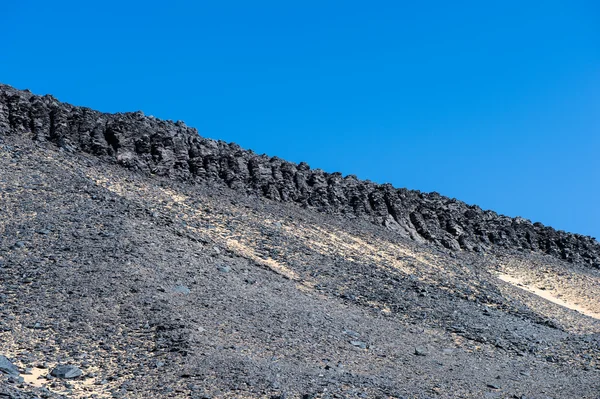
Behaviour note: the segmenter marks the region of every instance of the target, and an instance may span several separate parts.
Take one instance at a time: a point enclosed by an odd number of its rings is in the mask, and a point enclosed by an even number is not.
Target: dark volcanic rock
[[[19,376],[19,371],[17,367],[13,364],[4,356],[0,355],[0,372],[7,374],[10,376]]]
[[[78,368],[74,366],[70,365],[60,365],[51,370],[51,375],[57,378],[65,379],[69,379],[76,378],[82,375],[82,371]]]
[[[105,114],[85,108],[59,102],[50,95],[38,96],[0,84],[0,135],[15,135],[26,136],[41,142],[52,142],[67,151],[83,151],[129,168],[152,174],[165,175],[191,181],[216,181],[235,189],[265,197],[275,201],[292,202],[328,213],[353,214],[417,239],[423,239],[452,251],[487,252],[502,250],[521,250],[545,253],[564,260],[600,268],[600,245],[594,238],[560,231],[520,218],[510,218],[434,193],[424,193],[361,181],[352,175],[344,177],[339,173],[326,173],[318,169],[312,169],[305,163],[295,164],[242,149],[237,145],[200,137],[195,129],[188,127],[182,122],[162,121],[139,112],[131,113]]]

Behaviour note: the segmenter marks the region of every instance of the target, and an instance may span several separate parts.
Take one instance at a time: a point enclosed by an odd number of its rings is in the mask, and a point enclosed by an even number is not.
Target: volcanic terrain
[[[414,398],[600,398],[600,245],[594,238],[564,232],[520,218],[509,218],[438,194],[398,189],[253,153],[234,144],[203,138],[182,122],[163,121],[140,113],[105,114],[0,84],[0,398]]]

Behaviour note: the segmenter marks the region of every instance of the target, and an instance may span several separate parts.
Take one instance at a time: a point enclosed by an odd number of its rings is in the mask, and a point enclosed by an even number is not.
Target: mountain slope
[[[600,272],[585,262],[569,262],[539,251],[488,250],[484,253],[448,249],[380,225],[372,212],[349,219],[355,212],[314,212],[314,202],[300,208],[295,201],[273,200],[257,194],[250,176],[241,188],[224,184],[222,178],[196,178],[170,163],[146,160],[159,168],[154,175],[136,166],[142,156],[131,156],[135,163],[125,168],[114,160],[125,152],[94,152],[65,134],[38,135],[34,130],[17,129],[16,112],[10,111],[8,130],[0,131],[0,352],[20,369],[24,383],[0,373],[0,396],[140,397],[433,398],[529,397],[538,398],[597,398],[600,387]],[[43,378],[58,364],[70,364],[82,369],[83,376],[70,380]],[[523,288],[529,284],[585,312],[590,316],[543,298]],[[506,275],[522,282],[522,287],[506,281]],[[78,107],[77,112],[110,118]],[[65,126],[55,114],[51,126]],[[154,134],[168,136],[170,127]],[[129,135],[124,127],[119,137]]]
[[[298,165],[275,158],[257,155],[238,146],[200,137],[195,129],[187,127],[183,122],[170,122],[144,116],[141,112],[124,114],[103,114],[89,109],[58,102],[51,96],[37,96],[0,84],[0,133],[7,135],[24,135],[38,141],[50,141],[65,149],[98,155],[132,169],[194,181],[217,181],[237,190],[262,196],[277,201],[295,203],[329,213],[336,213],[367,218],[377,224],[384,225],[416,240],[425,240],[456,251],[492,252],[506,250],[514,250],[549,254],[560,259],[600,268],[600,244],[593,238],[559,231],[521,218],[510,218],[433,193],[428,194],[358,180],[354,177],[310,169],[304,162]]]

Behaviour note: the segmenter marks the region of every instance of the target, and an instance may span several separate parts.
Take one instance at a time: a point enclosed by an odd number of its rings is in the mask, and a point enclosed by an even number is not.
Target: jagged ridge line
[[[90,153],[133,169],[188,180],[224,182],[228,187],[282,202],[293,202],[325,212],[352,215],[366,218],[379,225],[383,224],[416,240],[423,239],[450,249],[481,252],[505,249],[518,249],[546,253],[567,261],[587,264],[600,268],[600,245],[594,238],[559,231],[521,218],[511,218],[433,193],[425,193],[359,180],[353,175],[344,177],[339,173],[326,173],[319,169],[311,169],[306,163],[294,164],[277,158],[258,155],[233,143],[229,144],[199,136],[196,129],[187,127],[183,122],[166,121],[144,116],[141,112],[108,114],[59,102],[50,95],[38,96],[0,84],[0,134],[28,135],[35,140],[46,140],[64,148]]]

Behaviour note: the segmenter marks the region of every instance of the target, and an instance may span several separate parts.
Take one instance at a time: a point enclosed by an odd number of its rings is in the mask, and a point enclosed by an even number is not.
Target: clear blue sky
[[[334,1],[100,1],[22,1],[5,1],[0,10],[0,81],[39,94],[51,93],[63,101],[109,112],[140,111],[163,118],[186,121],[204,136],[238,143],[247,148],[316,167],[402,187],[437,192],[512,216],[522,216],[561,229],[600,237],[600,7],[598,1],[474,1],[470,2]]]

